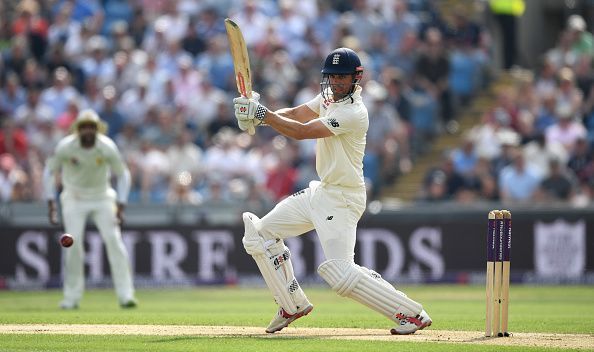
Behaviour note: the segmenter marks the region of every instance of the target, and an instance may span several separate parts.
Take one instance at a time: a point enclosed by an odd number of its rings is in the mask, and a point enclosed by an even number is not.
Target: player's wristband
[[[263,104],[258,104],[258,105],[254,114],[254,117],[262,122],[264,118],[267,111],[267,108],[262,105]]]

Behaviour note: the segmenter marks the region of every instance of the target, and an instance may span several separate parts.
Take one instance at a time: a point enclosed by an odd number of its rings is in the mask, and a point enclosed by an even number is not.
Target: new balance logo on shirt
[[[329,120],[328,118],[328,122],[332,127],[336,127],[335,128],[340,126],[338,122],[335,118],[330,118]]]

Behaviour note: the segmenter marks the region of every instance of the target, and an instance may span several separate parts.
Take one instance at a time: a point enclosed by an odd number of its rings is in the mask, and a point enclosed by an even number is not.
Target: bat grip
[[[243,92],[241,92],[242,96],[247,97],[245,98],[251,99],[252,97],[252,92],[250,91],[243,90]],[[255,134],[255,128],[252,123],[252,125],[248,128],[248,134],[252,136]]]

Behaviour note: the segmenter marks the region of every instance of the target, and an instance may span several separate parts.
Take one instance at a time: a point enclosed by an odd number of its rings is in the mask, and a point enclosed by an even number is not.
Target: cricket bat
[[[225,25],[231,53],[233,60],[236,83],[238,92],[243,96],[248,98],[252,98],[252,86],[251,71],[248,53],[244,38],[238,25],[230,19],[226,17],[225,21]],[[255,129],[252,124],[247,132],[251,135],[255,135]]]

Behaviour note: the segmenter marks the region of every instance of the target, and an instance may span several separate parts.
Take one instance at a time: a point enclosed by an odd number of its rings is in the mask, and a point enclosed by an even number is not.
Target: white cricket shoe
[[[406,335],[415,333],[417,330],[421,330],[431,325],[432,320],[424,309],[420,314],[415,317],[409,316],[404,316],[403,314],[399,314],[395,317],[400,321],[400,325],[393,328],[390,331],[392,335]]]
[[[284,309],[280,308],[276,315],[271,321],[269,325],[266,330],[267,333],[274,333],[281,330],[297,319],[302,317],[310,313],[313,309],[313,305],[309,304],[303,309],[292,315],[286,313]]]

